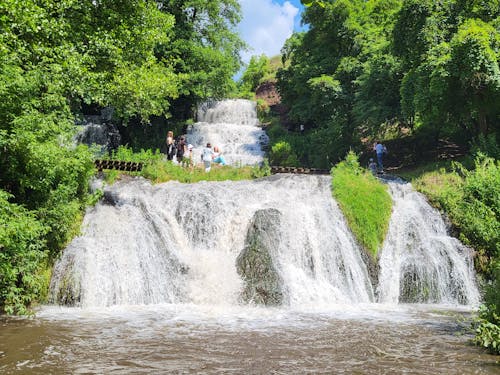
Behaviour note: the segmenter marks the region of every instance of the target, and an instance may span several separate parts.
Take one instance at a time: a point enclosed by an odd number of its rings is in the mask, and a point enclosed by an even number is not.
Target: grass
[[[246,166],[240,167],[212,165],[210,172],[205,172],[203,163],[190,168],[185,168],[168,161],[157,160],[146,165],[142,171],[141,175],[155,183],[159,183],[174,180],[184,183],[193,183],[201,181],[247,180],[252,179],[266,175],[266,172],[257,167]]]
[[[360,167],[355,154],[350,152],[344,161],[338,164],[332,170],[332,184],[333,194],[345,216],[351,230],[361,245],[368,250],[372,257],[376,259],[387,232],[392,208],[392,199],[387,191],[387,187],[366,171]]]
[[[128,148],[122,146],[113,154],[111,159],[145,163],[141,172],[128,172],[129,175],[141,176],[155,183],[160,183],[174,180],[184,183],[193,183],[201,181],[247,180],[262,177],[270,174],[269,164],[265,161],[263,166],[223,166],[213,163],[210,172],[205,172],[203,163],[199,163],[191,167],[183,167],[171,161],[165,160],[165,156],[158,151],[154,152],[150,150],[135,152]],[[105,171],[105,178],[107,183],[113,183],[124,172],[113,170]]]

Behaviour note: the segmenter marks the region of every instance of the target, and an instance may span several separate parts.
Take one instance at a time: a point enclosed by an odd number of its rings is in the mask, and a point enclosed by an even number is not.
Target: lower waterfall
[[[388,235],[380,256],[379,286],[372,287],[361,252],[331,194],[330,176],[276,175],[253,181],[202,182],[194,184],[170,182],[153,186],[145,180],[139,178],[120,182],[105,189],[105,200],[87,212],[82,235],[73,240],[55,266],[51,286],[51,302],[85,307],[166,303],[206,305],[237,305],[258,303],[295,307],[322,306],[376,302],[391,303],[405,302],[459,304],[476,304],[479,297],[467,248],[447,235],[443,220],[409,184],[388,184],[395,202]]]

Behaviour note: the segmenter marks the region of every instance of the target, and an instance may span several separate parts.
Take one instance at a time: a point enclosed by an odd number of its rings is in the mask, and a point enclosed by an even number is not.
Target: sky
[[[301,30],[300,19],[300,14],[303,8],[299,0],[240,0],[243,16],[238,28],[241,38],[249,45],[250,50],[242,53],[241,55],[243,62],[248,63],[251,56],[264,54],[270,57],[278,55],[286,39],[295,31]]]

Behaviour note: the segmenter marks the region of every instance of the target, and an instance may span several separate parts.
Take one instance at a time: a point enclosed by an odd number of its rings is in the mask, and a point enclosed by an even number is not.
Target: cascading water
[[[222,101],[206,102],[198,108],[198,122],[188,127],[187,141],[194,145],[194,160],[198,160],[202,150],[208,142],[213,146],[217,146],[221,149],[228,164],[233,165],[254,165],[262,162],[264,155],[261,147],[268,143],[268,138],[264,131],[259,127],[256,111],[256,103],[248,100],[236,99]]]
[[[72,242],[56,265],[51,285],[51,296],[53,302],[83,306],[172,303],[192,303],[200,305],[234,305],[250,303],[296,306],[367,303],[376,301],[361,250],[354,240],[330,191],[330,177],[281,175],[253,181],[183,184],[172,182],[154,186],[142,179],[131,179],[106,188],[104,201],[88,212],[85,219],[83,234]],[[447,235],[446,227],[440,215],[408,184],[388,182],[394,205],[389,231],[381,253],[379,283],[376,288],[377,301],[384,303],[413,302],[467,304],[476,304],[479,300],[468,249]],[[268,139],[258,126],[255,103],[245,100],[227,100],[203,104],[198,113],[199,122],[189,127],[188,142],[201,146],[208,142],[222,147],[228,161],[250,164],[262,159],[261,141]]]
[[[410,302],[465,304],[478,304],[479,296],[475,281],[470,251],[456,239],[448,235],[446,225],[438,211],[431,207],[422,195],[414,191],[409,183],[388,182],[389,190],[393,199],[394,205],[388,233],[381,253],[380,264],[381,269],[378,289],[380,301],[389,303]]]
[[[184,184],[174,182],[153,186],[143,180],[118,183],[106,190],[106,202],[100,203],[86,215],[83,235],[73,241],[55,267],[51,288],[53,301],[74,303],[83,306],[103,306],[117,304],[143,304],[187,302],[197,304],[232,305],[239,304],[244,280],[237,272],[237,259],[248,241],[248,230],[257,212],[275,210],[281,215],[275,241],[276,247],[270,250],[270,258],[281,280],[285,304],[292,306],[318,304],[369,302],[373,300],[373,293],[358,249],[337,206],[331,197],[329,176],[280,176],[254,181]]]
[[[85,144],[89,146],[100,147],[97,151],[98,154],[103,154],[116,148],[120,145],[121,137],[117,128],[111,121],[112,115],[112,110],[108,108],[102,110],[101,115],[90,115],[84,116],[83,121],[77,124],[77,133],[75,136],[75,142]]]
[[[361,249],[357,246],[332,195],[330,176],[277,175],[253,181],[150,184],[141,178],[128,178],[104,189],[104,199],[86,213],[81,236],[73,240],[54,267],[50,294],[53,303],[84,307],[42,306],[35,318],[23,320],[0,317],[0,373],[147,373],[349,373],[372,374],[411,373],[429,375],[448,373],[497,375],[497,360],[466,344],[462,325],[456,323],[454,314],[467,315],[478,297],[468,249],[447,235],[443,220],[410,185],[389,184],[394,203],[388,236],[380,255],[379,287],[372,287],[374,266],[368,275]],[[247,102],[229,102],[207,104],[187,141],[201,145],[208,141],[225,148],[227,159],[251,164],[262,156],[258,139],[264,138],[256,125],[255,107]],[[241,134],[256,133],[247,142]]]

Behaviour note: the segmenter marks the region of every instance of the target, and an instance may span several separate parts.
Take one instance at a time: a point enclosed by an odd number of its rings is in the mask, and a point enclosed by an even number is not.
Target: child
[[[191,144],[190,143],[187,147],[186,151],[184,153],[182,161],[182,165],[188,167],[193,167],[192,156],[193,145]]]

